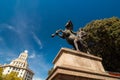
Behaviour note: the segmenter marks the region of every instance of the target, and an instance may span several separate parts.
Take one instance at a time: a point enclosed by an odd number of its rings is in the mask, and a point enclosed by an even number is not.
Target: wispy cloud
[[[18,0],[15,7],[14,14],[11,18],[10,23],[11,24],[5,23],[5,25],[6,27],[3,26],[2,29],[3,29],[9,34],[6,34],[6,36],[3,35],[4,38],[0,37],[0,41],[1,43],[1,40],[3,45],[3,40],[5,39],[4,43],[5,48],[3,48],[5,53],[5,56],[3,53],[2,55],[4,58],[4,62],[9,62],[13,59],[17,58],[20,55],[17,53],[16,52],[25,48],[26,49],[34,51],[34,52],[30,54],[29,58],[30,60],[28,62],[30,66],[30,69],[34,71],[35,75],[35,76],[39,76],[40,77],[36,77],[32,80],[44,80],[46,79],[42,79],[48,74],[46,74],[49,68],[50,67],[45,58],[43,54],[39,52],[35,52],[34,50],[38,50],[36,48],[36,44],[32,43],[35,41],[41,50],[43,47],[43,45],[41,41],[34,31],[34,29],[36,29],[37,28],[32,26],[34,26],[35,23],[36,25],[36,21],[35,19],[39,16],[35,17],[34,17],[37,13],[37,7],[39,6],[38,4],[39,0],[34,0],[36,1],[30,0],[31,1],[27,2],[27,5],[29,2],[29,5],[26,6],[25,2],[27,1],[24,0]],[[8,42],[9,43],[14,47],[9,46]],[[29,9],[29,10],[33,10],[31,11],[27,11],[28,7]],[[10,35],[8,31],[12,32],[11,33]],[[3,62],[1,58],[0,62]],[[31,40],[35,39],[34,40],[34,41]],[[2,46],[0,46],[0,47],[4,47]],[[8,40],[11,39],[13,40]],[[12,51],[14,52],[9,52]],[[32,31],[32,35],[31,33]],[[1,51],[0,54],[2,51],[0,50]],[[32,9],[31,8],[32,6]]]
[[[30,64],[36,64],[32,67],[36,70],[36,68],[42,68],[43,71],[47,71],[49,68],[49,66],[45,59],[44,54],[43,56],[40,52],[39,55],[37,52],[37,55],[33,54],[29,57],[30,59],[30,57],[34,59],[35,60],[29,59],[30,60]]]
[[[14,26],[10,25],[6,23],[2,23],[1,25],[0,23],[0,28],[2,29],[5,28],[3,29],[15,30]]]
[[[36,35],[33,31],[32,33],[33,37],[39,46],[41,50],[43,47],[41,41]]]
[[[9,64],[12,60],[17,58],[19,54],[15,53],[12,51],[8,49],[4,49],[7,51],[2,50],[2,52],[0,49],[0,55],[1,59],[0,57],[0,63],[6,62],[5,63]]]
[[[43,53],[40,52],[38,54],[37,52],[34,52],[33,54],[31,54],[31,58],[29,58],[29,64],[33,65],[29,67],[33,70],[33,72],[35,72],[35,75],[34,74],[35,77],[34,80],[46,80],[42,78],[45,78],[47,76],[47,73],[50,68],[52,66],[46,62],[46,59],[45,56],[43,55]],[[38,78],[38,75],[40,78]],[[33,57],[35,57],[34,59]],[[31,58],[32,58],[32,59]]]
[[[16,31],[14,27],[10,25],[8,25],[7,28],[11,30]]]
[[[37,54],[33,53],[28,57],[31,59],[35,58],[37,56],[35,55]]]

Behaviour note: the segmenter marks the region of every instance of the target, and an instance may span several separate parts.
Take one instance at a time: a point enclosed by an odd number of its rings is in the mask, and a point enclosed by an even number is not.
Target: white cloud
[[[39,55],[37,52],[33,52],[37,54],[34,56],[37,56],[33,59],[29,59],[30,69],[35,73],[34,78],[33,80],[45,80],[44,77],[45,79],[48,73],[48,71],[51,67],[51,65],[50,64],[46,62],[46,60],[45,56],[41,53],[39,51]],[[33,54],[32,53],[32,55],[33,55]],[[39,78],[38,79],[38,77],[39,77]]]
[[[35,80],[46,80],[39,77],[35,77],[35,78],[32,79]]]
[[[6,27],[11,30],[16,31],[14,27],[9,25]]]
[[[37,43],[40,47],[41,50],[42,48],[43,47],[41,42],[39,38],[36,36],[34,32],[32,32],[33,37]]]
[[[30,66],[33,68],[36,73],[38,71],[35,69],[39,69],[42,68],[42,71],[48,71],[49,67],[48,63],[46,61],[44,56],[39,54],[40,55],[37,55],[34,53],[30,55],[29,58],[33,58],[32,59],[29,59],[29,63],[34,65]],[[35,60],[31,60],[33,59],[34,59]],[[41,72],[41,74],[42,74],[42,73]]]
[[[28,57],[32,59],[36,57],[35,53],[32,54]]]
[[[4,24],[0,24],[2,30],[3,29],[8,29],[16,32],[16,31],[15,27],[6,23],[2,23]]]

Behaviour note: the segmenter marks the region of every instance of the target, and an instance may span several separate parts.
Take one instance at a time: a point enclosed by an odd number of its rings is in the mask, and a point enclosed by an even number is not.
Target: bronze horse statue
[[[62,39],[66,39],[67,42],[74,47],[75,50],[77,50],[77,51],[87,52],[88,50],[87,49],[89,48],[86,45],[82,39],[83,36],[85,36],[86,34],[83,34],[83,31],[79,32],[80,30],[78,32],[75,32],[73,31],[73,25],[72,22],[70,20],[68,21],[65,26],[65,30],[61,30],[61,29],[58,30],[54,34],[52,34],[52,37],[54,37],[54,36],[59,36],[60,38],[62,38]],[[79,35],[80,35],[80,38]],[[81,35],[83,35],[81,36]],[[80,33],[80,34],[79,33]],[[81,33],[82,33],[82,34]]]

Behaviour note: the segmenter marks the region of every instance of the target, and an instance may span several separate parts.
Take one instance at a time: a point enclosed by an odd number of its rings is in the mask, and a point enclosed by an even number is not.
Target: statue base
[[[110,75],[106,72],[105,71],[103,67],[101,62],[102,60],[101,58],[94,56],[93,55],[81,52],[80,52],[73,50],[65,48],[61,48],[61,49],[56,57],[53,62],[54,66],[52,73],[48,76],[46,80],[116,80],[120,79],[120,78],[113,76]]]

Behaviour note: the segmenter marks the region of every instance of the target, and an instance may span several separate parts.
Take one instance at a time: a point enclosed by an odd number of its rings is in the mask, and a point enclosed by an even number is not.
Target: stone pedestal
[[[120,78],[113,76],[111,76],[107,73],[105,71],[103,67],[101,62],[102,60],[101,58],[94,56],[93,55],[81,52],[80,52],[73,50],[65,48],[61,48],[61,49],[56,57],[53,62],[54,66],[52,73],[48,76],[46,80],[119,80]]]

